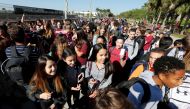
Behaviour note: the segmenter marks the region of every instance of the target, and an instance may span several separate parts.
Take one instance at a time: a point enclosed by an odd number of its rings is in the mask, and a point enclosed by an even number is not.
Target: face
[[[130,31],[129,34],[129,39],[133,40],[135,37],[136,32]]]
[[[103,27],[100,31],[100,35],[103,35],[105,33],[105,29]]]
[[[151,52],[150,55],[149,60],[149,64],[152,69],[154,63],[156,60],[157,59],[161,57],[162,56],[164,56],[164,54],[162,53]]]
[[[64,60],[68,66],[73,67],[75,65],[76,59],[75,55],[70,56],[66,57],[66,59],[64,59]]]
[[[140,36],[141,34],[140,30],[137,30],[136,32],[136,36]]]
[[[170,87],[168,88],[173,88],[179,86],[181,84],[182,84],[184,76],[185,76],[185,70],[181,69],[183,70],[178,70],[173,73],[163,74],[162,72],[159,76],[159,77],[165,86]]]
[[[104,40],[101,38],[97,38],[96,44],[97,43],[98,44],[99,43],[104,44]]]
[[[86,32],[89,33],[90,31],[90,27],[88,25],[86,28]]]
[[[122,47],[124,43],[125,42],[121,39],[117,39],[116,42],[116,47],[120,49],[121,47],[122,49]]]
[[[45,70],[46,74],[50,75],[51,76],[55,75],[56,73],[57,67],[55,62],[51,60],[48,60],[46,63]]]
[[[165,34],[160,34],[159,36],[161,39],[164,35]]]
[[[99,63],[103,64],[104,63],[106,58],[107,58],[107,53],[106,49],[100,49],[96,56],[96,61]]]
[[[57,28],[61,28],[61,23],[59,22],[57,22]]]
[[[73,37],[72,38],[72,39],[74,42],[77,38],[77,33],[74,33]]]

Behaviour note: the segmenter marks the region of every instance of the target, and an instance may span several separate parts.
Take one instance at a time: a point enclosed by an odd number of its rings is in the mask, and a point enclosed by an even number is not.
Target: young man
[[[150,91],[150,97],[149,101],[145,103],[141,103],[142,98],[144,94],[144,92],[143,88],[140,83],[136,83],[130,88],[130,92],[128,96],[128,100],[132,102],[134,106],[136,106],[137,109],[157,109],[159,101],[162,101],[166,91],[166,87],[171,88],[173,88],[179,86],[183,81],[183,79],[185,75],[185,66],[183,62],[173,57],[164,56],[156,60],[153,66],[154,68],[154,75],[152,74],[148,71],[142,72],[144,73],[142,77],[141,75],[140,78],[144,79],[149,85]]]
[[[125,40],[124,47],[127,51],[128,49],[128,56],[130,60],[134,59],[137,55],[138,54],[139,46],[137,42],[135,40],[136,29],[133,28],[129,30],[128,38]]]
[[[150,54],[148,60],[148,62],[143,60],[143,61],[138,62],[132,67],[136,67],[137,68],[132,68],[131,74],[129,78],[130,79],[135,77],[139,77],[139,76],[143,71],[147,70],[153,73],[154,69],[153,70],[153,65],[156,60],[156,59],[160,58],[160,57],[165,55],[165,50],[160,48],[157,48],[152,50],[151,49]]]

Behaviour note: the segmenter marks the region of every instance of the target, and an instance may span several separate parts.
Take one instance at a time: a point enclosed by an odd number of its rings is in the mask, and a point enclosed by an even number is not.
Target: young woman
[[[132,104],[127,100],[126,96],[121,93],[118,89],[110,88],[106,88],[100,91],[102,92],[99,94],[98,95],[96,98],[95,108],[93,109],[109,109],[107,108],[112,109],[134,109]]]
[[[90,49],[90,45],[87,39],[87,37],[84,32],[83,30],[78,30],[74,36],[72,37],[76,37],[76,43],[74,47],[75,51],[77,55],[77,61],[79,61],[79,62],[82,66],[86,66],[85,65],[87,61],[88,56]]]
[[[106,40],[107,43],[108,41],[107,37],[108,39],[107,35],[106,31],[107,33],[107,28],[105,26],[101,26],[99,32],[100,33],[94,34],[93,39],[93,45],[97,44],[97,39],[99,36],[103,36]]]
[[[27,91],[28,96],[32,101],[39,102],[40,104],[41,109],[62,109],[63,104],[66,102],[66,94],[64,89],[64,85],[62,82],[60,75],[57,71],[57,67],[55,62],[53,58],[47,55],[42,55],[44,56],[39,57],[35,72],[29,84],[29,87]]]
[[[65,79],[67,83],[67,102],[70,108],[71,106],[71,97],[73,94],[73,99],[75,105],[79,99],[80,92],[81,86],[80,88],[80,83],[83,79],[84,77],[84,73],[81,73],[81,70],[79,64],[77,64],[76,59],[76,55],[74,51],[69,48],[65,48],[63,51],[63,56],[62,54],[64,63],[63,65],[65,66],[62,66],[63,70],[63,76]]]
[[[90,89],[91,89],[96,86],[96,88],[92,90],[95,90],[89,93],[89,97],[92,98],[96,97],[96,95],[98,91],[98,89],[101,89],[107,87],[111,84],[112,80],[113,67],[110,63],[107,58],[108,58],[108,52],[105,45],[101,44],[97,44],[93,46],[93,49],[92,54],[89,60],[86,65],[85,75],[85,79],[86,77],[88,81],[88,85]]]
[[[53,56],[56,60],[56,61],[61,60],[62,60],[62,55],[63,51],[67,46],[68,48],[68,44],[66,39],[66,35],[62,34],[58,34],[55,39],[53,45],[51,46],[49,55]]]

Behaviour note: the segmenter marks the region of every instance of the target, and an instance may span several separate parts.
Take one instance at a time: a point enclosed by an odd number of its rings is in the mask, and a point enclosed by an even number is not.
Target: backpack
[[[141,101],[141,104],[145,103],[149,101],[151,95],[149,85],[144,79],[137,77],[135,78],[133,78],[127,81],[124,81],[118,84],[115,88],[119,89],[123,94],[127,97],[130,91],[129,92],[130,87],[134,85],[136,83],[140,83],[144,91],[144,94]]]
[[[139,65],[143,65],[144,69],[142,70],[144,71],[149,69],[148,63],[146,61],[143,60],[136,62],[133,66],[130,72],[130,76]]]
[[[29,61],[30,47],[25,47],[24,50],[24,54],[22,55],[19,54],[16,49],[16,46],[11,46],[11,58],[6,60],[5,60],[3,64],[5,64],[4,67],[4,72],[5,70],[4,74],[7,73],[11,80],[19,85],[24,85],[24,83],[28,82],[30,78],[29,78],[30,76],[29,71],[30,73],[29,66]]]

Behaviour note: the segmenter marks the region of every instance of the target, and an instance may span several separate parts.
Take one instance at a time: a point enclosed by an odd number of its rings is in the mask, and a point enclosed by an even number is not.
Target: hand
[[[89,84],[93,84],[98,83],[96,82],[98,81],[93,78],[92,77],[89,81]]]
[[[125,55],[120,55],[120,60],[124,58]]]
[[[81,89],[81,85],[79,84],[77,84],[77,87],[71,87],[71,90],[76,91],[80,91]]]
[[[55,109],[55,104],[53,104],[48,108],[52,109]]]
[[[95,98],[97,96],[98,92],[96,89],[92,94],[89,95],[89,98]]]
[[[42,99],[47,100],[51,98],[51,93],[47,92],[45,92],[39,95],[41,96],[38,96]]]

